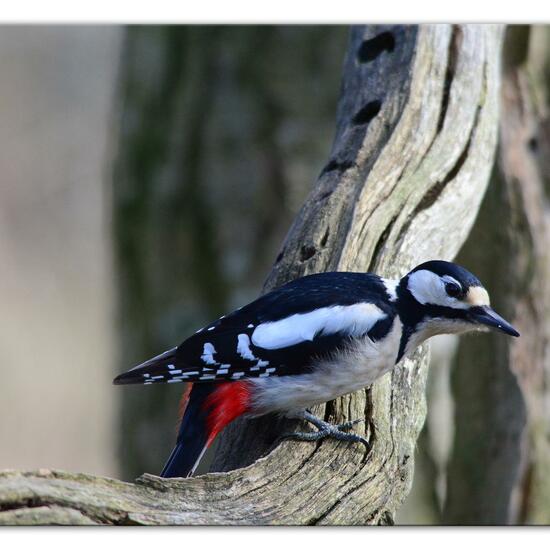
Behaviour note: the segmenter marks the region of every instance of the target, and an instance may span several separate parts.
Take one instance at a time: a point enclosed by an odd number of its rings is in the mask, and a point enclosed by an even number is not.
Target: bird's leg
[[[318,441],[330,437],[342,441],[348,441],[360,443],[366,447],[368,452],[371,448],[369,443],[366,439],[355,434],[348,433],[344,430],[348,430],[358,423],[364,420],[362,419],[351,421],[336,425],[325,421],[317,417],[307,410],[289,417],[294,418],[298,418],[308,422],[317,428],[317,432],[301,432],[285,433],[278,440],[292,439],[304,441]]]
[[[307,410],[305,410],[299,417],[313,425],[320,430],[325,429],[329,429],[334,428],[340,431],[344,431],[350,429],[355,425],[363,421],[365,419],[358,419],[339,424],[332,424],[321,419],[317,417]]]

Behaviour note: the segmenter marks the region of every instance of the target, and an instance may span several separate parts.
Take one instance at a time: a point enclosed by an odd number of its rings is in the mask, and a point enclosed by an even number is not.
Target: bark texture
[[[359,271],[374,270],[386,276],[399,276],[418,263],[431,258],[453,259],[469,232],[487,185],[493,160],[497,130],[501,27],[478,25],[429,25],[421,26],[369,26],[352,28],[344,71],[336,134],[329,160],[289,232],[264,289],[268,289],[303,274],[332,269]],[[371,440],[372,450],[366,457],[362,447],[329,440],[318,444],[286,442],[272,449],[274,439],[283,426],[274,419],[234,424],[224,433],[215,466],[218,470],[240,469],[183,480],[164,480],[145,474],[134,484],[64,473],[5,473],[0,479],[0,521],[53,523],[77,521],[98,523],[261,524],[391,524],[412,483],[415,444],[425,416],[424,388],[428,353],[424,347],[371,387],[318,408],[326,418],[337,421],[366,417],[362,432]]]
[[[522,338],[510,340],[497,335],[460,342],[453,378],[456,422],[455,442],[448,473],[448,493],[443,520],[447,523],[464,524],[550,523],[550,517],[550,346],[550,207],[549,203],[550,157],[549,81],[550,77],[550,32],[544,27],[510,27],[506,34],[502,93],[501,138],[499,159],[477,223],[462,254],[462,261],[489,283],[493,306],[518,328]]]

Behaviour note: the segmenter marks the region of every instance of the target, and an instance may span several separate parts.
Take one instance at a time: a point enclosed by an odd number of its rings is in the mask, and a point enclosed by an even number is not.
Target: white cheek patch
[[[298,344],[305,341],[312,341],[317,334],[333,334],[341,332],[351,336],[359,336],[368,332],[376,322],[386,317],[385,313],[372,303],[361,303],[348,306],[337,306],[322,308],[303,314],[295,314],[283,319],[258,325],[252,335],[252,343],[256,346],[266,349],[278,349]]]
[[[443,282],[440,277],[431,271],[424,270],[420,270],[413,273],[409,276],[407,285],[409,290],[417,301],[422,304],[432,304],[447,305],[442,303],[442,299],[444,299],[446,295]]]
[[[429,304],[459,309],[466,309],[470,307],[470,304],[461,301],[448,295],[445,289],[445,282],[453,282],[461,286],[455,279],[447,275],[441,277],[431,271],[425,270],[419,270],[410,275],[408,281],[408,288],[416,300],[423,305]]]
[[[484,288],[479,286],[470,287],[466,295],[465,300],[470,306],[486,306],[490,305],[490,300],[489,296],[487,292]]]

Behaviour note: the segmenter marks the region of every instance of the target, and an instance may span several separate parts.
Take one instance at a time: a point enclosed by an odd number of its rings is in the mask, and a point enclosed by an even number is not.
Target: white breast
[[[397,316],[388,335],[378,342],[374,342],[367,337],[355,340],[348,349],[329,360],[325,360],[315,365],[312,371],[306,374],[248,380],[256,387],[253,393],[253,414],[260,415],[269,412],[290,412],[304,409],[313,405],[331,400],[339,396],[359,390],[371,384],[394,367],[399,348],[402,329],[402,324]]]

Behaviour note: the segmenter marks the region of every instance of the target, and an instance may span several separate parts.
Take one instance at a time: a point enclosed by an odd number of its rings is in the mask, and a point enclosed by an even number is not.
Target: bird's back
[[[251,303],[217,320],[196,332],[178,347],[162,354],[117,377],[115,384],[142,383],[235,381],[239,379],[299,374],[311,367],[312,360],[330,356],[352,337],[367,335],[374,341],[381,339],[390,329],[395,312],[390,293],[383,279],[373,274],[330,272],[300,278],[264,295]]]

